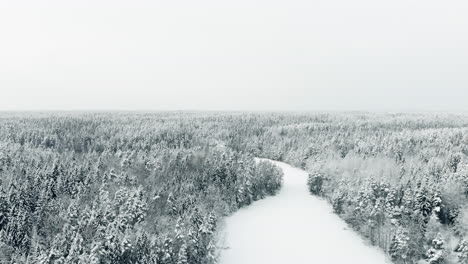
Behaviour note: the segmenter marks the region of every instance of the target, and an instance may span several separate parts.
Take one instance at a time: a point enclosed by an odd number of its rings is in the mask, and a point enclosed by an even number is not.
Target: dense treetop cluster
[[[278,118],[279,122],[265,129],[263,136],[251,135],[247,137],[240,135],[245,149],[249,149],[256,155],[285,161],[310,171],[309,188],[312,194],[321,196],[328,200],[337,214],[372,244],[381,247],[395,263],[468,263],[468,116],[448,114],[375,114],[349,113],[344,114],[298,115],[284,119]]]
[[[17,114],[3,114],[0,118],[0,263],[179,263],[215,263],[217,255],[216,231],[220,218],[251,202],[275,193],[281,185],[282,171],[267,162],[255,162],[253,154],[229,147],[231,117],[208,114],[168,113],[147,114],[141,113],[21,113]]]

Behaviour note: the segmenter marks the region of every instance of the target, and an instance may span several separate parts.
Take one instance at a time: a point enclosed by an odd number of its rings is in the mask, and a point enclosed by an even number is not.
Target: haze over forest
[[[147,0],[127,1],[102,0],[96,1],[23,0],[19,1],[1,1],[0,6],[0,110],[290,110],[294,111],[327,110],[466,111],[468,95],[468,5],[467,1],[399,0],[382,2],[369,0],[293,1],[242,0],[236,1],[151,1]]]

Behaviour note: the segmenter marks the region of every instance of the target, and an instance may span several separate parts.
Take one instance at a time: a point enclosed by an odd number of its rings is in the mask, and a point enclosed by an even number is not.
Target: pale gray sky
[[[468,1],[464,0],[264,0],[167,0],[163,1],[153,0],[1,0],[0,5],[0,110],[60,109],[77,110],[91,109],[152,110],[435,110],[468,110]]]

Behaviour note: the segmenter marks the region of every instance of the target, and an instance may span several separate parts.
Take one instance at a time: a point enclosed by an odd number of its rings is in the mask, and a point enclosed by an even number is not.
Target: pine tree
[[[169,193],[167,200],[168,206],[171,214],[175,216],[175,215],[179,215],[179,211],[176,204],[176,199],[174,197],[173,192]]]
[[[458,254],[458,264],[467,264],[468,262],[468,241],[465,239],[464,239],[460,241],[455,250]]]
[[[187,264],[189,263],[188,261],[187,250],[187,246],[184,241],[180,247],[177,258],[177,264]]]
[[[173,249],[173,244],[172,240],[168,237],[167,237],[163,239],[163,243],[161,249],[160,247],[161,253],[160,251],[161,257],[158,259],[160,259],[162,264],[169,264],[173,263],[173,254],[174,256]]]
[[[210,240],[210,241],[207,248],[207,263],[212,264],[216,264],[218,259],[216,254],[217,250],[216,246],[213,242],[213,240]]]
[[[431,215],[432,211],[432,201],[431,196],[429,192],[426,188],[422,188],[417,192],[416,197],[416,209],[424,218],[425,219],[429,217]]]
[[[158,249],[156,244],[150,241],[145,233],[141,233],[143,234],[139,235],[135,244],[134,251],[134,257],[137,261],[138,264],[146,264],[159,263],[159,260],[157,258],[157,253]]]
[[[182,244],[185,238],[184,232],[185,232],[184,228],[184,224],[182,218],[179,217],[177,220],[175,228],[175,237],[176,241],[175,241],[177,245],[178,245]]]
[[[2,240],[8,244],[18,249],[25,251],[29,250],[31,235],[32,226],[31,219],[31,215],[30,211],[26,209],[22,209],[19,205],[13,203],[13,207],[10,210],[10,216],[4,227],[2,234]]]
[[[393,261],[397,263],[406,263],[406,261],[409,257],[409,250],[410,252],[408,241],[409,243],[410,238],[408,237],[407,232],[404,228],[398,227],[400,228],[397,228],[396,232],[392,238],[389,250],[389,253]]]
[[[338,215],[343,213],[344,211],[344,210],[343,206],[345,202],[346,194],[340,190],[338,190],[338,192],[332,202],[332,206],[335,213],[338,214]]]
[[[458,154],[455,154],[451,153],[448,158],[446,163],[451,172],[456,173],[458,169],[458,167],[461,161],[461,155],[457,153]]]
[[[307,183],[309,187],[309,190],[312,194],[317,195],[321,195],[324,182],[324,178],[321,173],[316,173],[314,174],[309,174]]]
[[[102,246],[101,242],[96,242],[95,240],[92,244],[91,242],[91,249],[89,254],[87,257],[87,262],[90,264],[100,264],[101,262],[101,246]]]
[[[6,196],[3,192],[3,190],[0,190],[0,229],[1,231],[6,224],[7,224],[9,207]]]
[[[195,207],[192,214],[191,213],[190,221],[191,227],[197,232],[199,231],[201,226],[203,222],[203,219],[200,213],[198,208],[196,207]]]
[[[119,238],[123,236],[122,232],[119,229],[116,223],[112,223],[106,228],[103,240],[102,246],[99,247],[99,254],[100,258],[108,262],[113,263],[117,263],[121,261],[122,253],[121,242]]]
[[[190,227],[188,233],[187,238],[188,238],[187,242],[188,246],[187,252],[188,250],[188,257],[189,263],[197,263],[199,262],[200,252],[202,252],[202,250],[200,246],[200,239],[199,235],[198,230],[193,227]]]
[[[77,203],[74,199],[70,204],[67,211],[67,220],[70,225],[71,228],[76,229],[79,221],[79,213],[80,213],[78,204]]]
[[[445,242],[442,238],[440,234],[438,234],[436,238],[433,239],[431,247],[426,253],[426,260],[427,260],[429,264],[440,264],[444,263],[444,260],[446,256],[445,246]]]
[[[71,244],[70,249],[66,258],[66,263],[78,264],[80,261],[84,259],[83,252],[83,240],[82,236],[78,233],[77,232]]]

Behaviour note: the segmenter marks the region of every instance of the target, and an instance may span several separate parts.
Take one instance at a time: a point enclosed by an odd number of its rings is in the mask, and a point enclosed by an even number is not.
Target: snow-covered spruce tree
[[[307,182],[309,189],[310,192],[315,195],[321,195],[322,193],[322,189],[325,179],[325,178],[320,172],[316,172],[312,174],[309,174],[308,178],[308,182]]]
[[[175,228],[175,243],[177,244],[181,244],[184,242],[185,236],[184,224],[181,218],[179,217],[177,220],[177,222]]]
[[[389,253],[393,262],[400,264],[398,263],[405,263],[405,264],[409,261],[410,257],[410,252],[409,243],[408,243],[410,239],[407,234],[407,232],[404,228],[401,227],[397,228],[395,234],[393,235],[389,249]]]
[[[446,162],[447,166],[451,172],[456,173],[458,169],[458,167],[461,161],[461,159],[463,155],[459,153],[450,153],[448,157]]]
[[[237,186],[238,184],[236,195],[236,200],[238,207],[241,207],[249,205],[253,200],[252,185],[251,180],[249,175],[245,174],[242,174],[238,176]]]
[[[187,246],[184,241],[180,246],[179,251],[177,256],[177,260],[176,264],[186,264],[190,263],[188,261],[187,250]]]
[[[174,263],[175,257],[173,246],[173,240],[168,237],[167,237],[162,240],[162,245],[161,245],[158,259],[159,259],[161,264],[170,264]]]
[[[78,264],[85,263],[86,257],[83,246],[83,237],[78,233],[76,233],[71,244],[70,249],[66,258],[65,259],[65,263],[76,264]]]
[[[255,166],[255,170],[253,178],[254,179],[255,193],[254,195],[256,199],[262,198],[267,195],[274,195],[279,189],[281,187],[283,174],[282,170],[270,162],[266,161],[259,161]]]
[[[158,250],[156,243],[149,240],[148,236],[144,233],[140,234],[138,234],[137,237],[135,244],[133,248],[132,256],[137,263],[140,264],[144,264],[159,263],[157,254]]]
[[[337,193],[333,199],[332,201],[332,205],[333,209],[336,214],[342,214],[344,211],[344,204],[346,200],[346,193],[341,190],[338,190]]]
[[[461,240],[455,249],[456,254],[457,252],[458,258],[458,264],[464,264],[468,263],[468,242],[466,239],[462,239],[464,240]]]
[[[447,254],[446,250],[445,249],[445,242],[441,236],[442,235],[438,234],[437,237],[432,240],[431,246],[426,253],[426,259],[429,264],[440,264],[445,263],[445,258]]]

